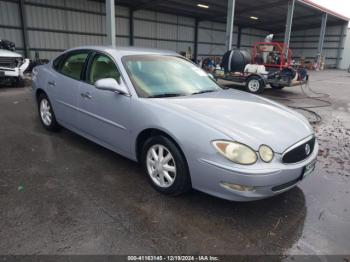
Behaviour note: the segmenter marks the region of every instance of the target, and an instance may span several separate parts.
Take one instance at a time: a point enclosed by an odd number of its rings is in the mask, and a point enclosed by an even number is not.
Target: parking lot
[[[57,133],[49,133],[40,124],[31,94],[31,87],[19,88],[0,88],[0,237],[0,254],[224,254],[274,254],[290,256],[300,254],[347,254],[350,249],[349,235],[350,219],[349,193],[350,189],[350,74],[344,71],[330,70],[322,72],[312,72],[310,85],[314,91],[328,93],[332,106],[312,109],[322,116],[322,122],[314,126],[321,147],[315,173],[291,191],[269,199],[244,203],[226,201],[195,191],[179,197],[169,197],[159,194],[150,187],[139,165],[64,129]],[[288,87],[282,90],[267,89],[263,95],[278,102],[295,106],[323,105],[323,101],[301,98],[300,87]]]

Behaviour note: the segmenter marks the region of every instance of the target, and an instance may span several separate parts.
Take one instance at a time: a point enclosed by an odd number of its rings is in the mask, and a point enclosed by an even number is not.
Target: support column
[[[115,22],[115,7],[114,0],[106,0],[106,20],[107,38],[107,44],[110,45],[114,46],[116,45],[116,41]]]
[[[24,54],[25,58],[30,58],[30,49],[28,39],[27,20],[27,19],[24,0],[20,0],[18,3],[19,5],[19,9],[21,22],[22,34],[24,49]]]
[[[286,59],[288,56],[288,51],[290,44],[290,40],[292,27],[294,11],[295,4],[295,0],[289,0],[288,3],[288,9],[286,23],[285,30],[284,43],[286,47],[285,53]]]
[[[322,19],[320,33],[318,44],[318,55],[322,55],[323,51],[324,41],[326,30],[327,19],[328,15],[327,13],[323,13],[322,15]]]
[[[340,67],[341,59],[342,61],[342,56],[344,45],[345,40],[347,32],[348,24],[348,22],[344,22],[344,24],[342,26],[341,35],[339,39],[339,43],[337,53],[336,68],[338,68]]]
[[[134,11],[130,6],[129,8],[129,45],[132,46],[134,45]]]
[[[225,43],[226,51],[231,50],[232,48],[232,40],[234,21],[234,14],[235,4],[235,0],[228,0],[227,20],[226,23],[226,36]]]
[[[195,19],[194,36],[194,44],[193,59],[195,63],[197,63],[198,55],[198,33],[199,19],[197,18]]]
[[[237,48],[239,49],[241,46],[241,40],[242,32],[242,28],[240,25],[238,28],[237,43]]]
[[[317,68],[318,70],[321,66],[321,59],[323,52],[324,40],[326,31],[327,17],[328,16],[327,13],[323,13],[322,15],[322,19],[320,33],[318,44],[317,59]]]

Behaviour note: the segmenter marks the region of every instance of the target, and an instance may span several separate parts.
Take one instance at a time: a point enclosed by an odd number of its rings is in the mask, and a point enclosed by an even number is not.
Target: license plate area
[[[316,164],[316,160],[312,162],[304,167],[303,170],[302,174],[301,179],[303,179],[311,174],[312,174],[313,170],[314,171]]]

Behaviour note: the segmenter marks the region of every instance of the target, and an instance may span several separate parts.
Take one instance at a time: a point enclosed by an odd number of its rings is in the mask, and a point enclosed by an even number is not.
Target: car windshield
[[[221,89],[217,83],[204,71],[192,63],[183,58],[174,56],[146,55],[134,55],[130,56],[126,56],[122,59],[125,66],[136,90],[137,94],[141,97],[151,98],[160,97],[165,97],[184,96],[217,91]]]

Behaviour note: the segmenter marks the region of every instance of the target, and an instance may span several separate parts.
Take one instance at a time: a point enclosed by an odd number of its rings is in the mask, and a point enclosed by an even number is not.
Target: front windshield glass
[[[123,58],[123,62],[133,83],[137,93],[141,97],[145,97],[149,98],[154,97],[162,97],[183,96],[216,91],[221,89],[217,83],[204,71],[192,63],[180,57],[171,56],[149,55],[132,55]]]

